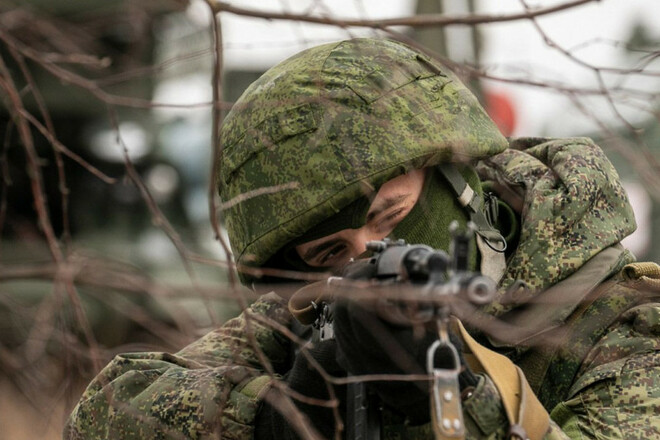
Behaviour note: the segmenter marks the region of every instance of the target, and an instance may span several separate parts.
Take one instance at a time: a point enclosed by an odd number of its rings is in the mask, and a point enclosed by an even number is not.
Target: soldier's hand
[[[344,300],[336,302],[334,312],[334,329],[338,352],[338,363],[353,375],[370,375],[374,374],[397,375],[390,380],[369,383],[375,391],[386,404],[404,414],[414,424],[424,423],[430,420],[429,399],[429,382],[425,380],[404,380],[407,375],[428,375],[425,367],[428,347],[439,337],[432,329],[415,329],[411,327],[397,326],[383,320],[373,311],[356,301]],[[477,379],[468,368],[464,367],[463,372],[459,376],[459,385],[463,388],[476,385]],[[441,351],[436,358],[435,367],[453,368],[453,359],[447,351],[445,358]],[[452,336],[452,341],[460,353],[460,342]]]
[[[325,433],[326,437],[331,437],[328,433],[334,432],[337,420],[332,409],[326,405],[334,398],[340,400],[340,406],[336,412],[344,417],[345,411],[343,404],[346,393],[345,386],[338,386],[330,384],[323,376],[325,374],[336,377],[342,377],[346,375],[345,371],[336,361],[336,342],[332,340],[317,342],[312,346],[299,351],[295,358],[293,366],[283,378],[287,385],[294,392],[291,396],[297,407],[308,419],[319,433]],[[256,440],[277,438],[288,439],[295,439],[299,437],[280,412],[271,405],[265,403],[257,416],[255,436]]]

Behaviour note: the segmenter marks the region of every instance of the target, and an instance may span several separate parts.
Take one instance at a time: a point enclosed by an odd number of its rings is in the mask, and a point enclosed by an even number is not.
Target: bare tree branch
[[[237,7],[229,3],[218,1],[209,1],[215,13],[224,12],[240,15],[271,20],[287,20],[332,25],[343,27],[369,27],[377,29],[382,29],[394,26],[410,26],[418,28],[434,26],[471,25],[505,22],[521,20],[552,14],[557,12],[574,8],[598,0],[576,0],[550,7],[513,14],[490,15],[474,14],[451,16],[432,14],[390,19],[366,20],[359,20],[312,16],[307,14],[282,13],[249,9]]]

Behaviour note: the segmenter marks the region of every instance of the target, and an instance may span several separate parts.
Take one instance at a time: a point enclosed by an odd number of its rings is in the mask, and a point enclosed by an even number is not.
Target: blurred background
[[[660,3],[653,0],[558,1],[484,0],[246,0],[221,3],[202,0],[97,1],[0,0],[0,287],[0,439],[59,438],[66,417],[87,383],[115,354],[126,351],[177,350],[234,315],[255,296],[234,284],[222,224],[215,220],[221,206],[209,184],[214,154],[213,121],[226,112],[247,86],[269,67],[308,46],[359,36],[383,36],[416,44],[453,64],[507,136],[591,136],[601,144],[617,167],[633,202],[639,228],[625,243],[639,258],[660,261],[660,61]]]

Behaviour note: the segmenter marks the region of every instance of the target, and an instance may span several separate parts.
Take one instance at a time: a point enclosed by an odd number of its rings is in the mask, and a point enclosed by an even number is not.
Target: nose
[[[383,237],[378,232],[374,231],[369,228],[365,226],[359,229],[357,229],[355,234],[352,238],[352,248],[354,249],[355,257],[362,254],[366,251],[366,244],[370,241],[377,240],[381,240]]]

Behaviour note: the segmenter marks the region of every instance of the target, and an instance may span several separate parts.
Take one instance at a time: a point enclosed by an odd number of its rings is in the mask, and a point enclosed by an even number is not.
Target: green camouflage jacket
[[[566,140],[524,139],[513,141],[510,149],[479,164],[478,170],[483,180],[493,182],[502,197],[521,212],[521,243],[508,259],[498,299],[489,307],[489,313],[522,329],[514,335],[490,334],[488,342],[514,360],[522,369],[553,420],[547,438],[653,438],[660,434],[659,410],[660,406],[660,305],[653,302],[660,289],[660,281],[653,278],[657,266],[627,266],[634,258],[617,243],[636,228],[632,212],[615,170],[597,146],[583,138]],[[251,439],[253,432],[253,422],[265,390],[290,366],[292,318],[283,300],[273,293],[260,298],[239,316],[175,354],[157,353],[134,353],[117,356],[91,383],[70,416],[65,432],[65,439]],[[507,424],[497,390],[488,377],[482,376],[474,394],[463,403],[469,438],[491,439],[506,438]],[[385,425],[384,438],[433,438],[430,426]]]

